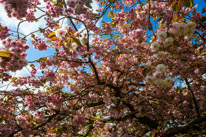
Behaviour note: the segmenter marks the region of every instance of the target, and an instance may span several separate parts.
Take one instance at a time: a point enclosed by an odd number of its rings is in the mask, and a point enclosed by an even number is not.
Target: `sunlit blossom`
[[[59,30],[58,28],[55,32],[56,37],[57,37],[61,39],[63,39],[67,32],[65,29],[61,28]]]
[[[173,41],[174,41],[173,37],[169,37],[165,39],[165,44],[164,42],[165,46],[169,46],[173,45]]]
[[[159,50],[160,46],[161,45],[157,42],[155,42],[151,44],[151,50],[154,52]]]
[[[164,73],[166,70],[166,66],[163,64],[159,64],[156,66],[156,70],[159,72],[160,72]]]

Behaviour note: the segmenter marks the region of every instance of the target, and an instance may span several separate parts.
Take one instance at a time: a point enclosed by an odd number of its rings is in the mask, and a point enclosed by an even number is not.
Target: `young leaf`
[[[56,37],[55,32],[51,32],[48,36],[50,38]]]
[[[113,12],[111,11],[110,11],[107,16],[109,17],[113,16]]]
[[[9,58],[10,57],[10,53],[7,49],[7,51],[0,51],[0,57],[4,57]]]
[[[50,0],[52,3],[56,5],[57,4],[54,0]]]

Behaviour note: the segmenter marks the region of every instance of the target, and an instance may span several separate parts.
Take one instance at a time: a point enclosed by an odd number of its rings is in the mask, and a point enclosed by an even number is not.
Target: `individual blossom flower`
[[[158,42],[154,42],[153,44],[152,42],[151,49],[154,53],[155,52],[159,50],[160,44]]]
[[[182,35],[183,31],[184,32],[186,25],[185,23],[173,23],[173,28],[174,26],[175,31],[178,35]]]
[[[187,40],[188,40],[192,37],[196,27],[196,24],[193,22],[189,22],[186,26],[184,33],[185,37],[183,37]]]
[[[174,41],[173,37],[169,37],[165,39],[165,43],[164,43],[166,47],[168,46],[172,46],[173,45],[173,41]]]
[[[58,28],[55,32],[56,37],[61,38],[59,39],[64,39],[62,38],[66,35],[67,31],[65,29],[61,28],[59,30]]]
[[[71,48],[69,48],[73,51],[77,49],[78,45],[74,42],[71,44]]]
[[[169,85],[173,82],[173,78],[169,77],[165,78],[164,82],[165,81],[167,85]]]
[[[158,64],[156,67],[156,71],[164,73],[166,70],[166,66],[163,64]]]
[[[158,59],[163,59],[165,57],[165,53],[163,51],[159,51],[156,55],[155,53],[155,57]]]
[[[69,27],[67,24],[63,24],[62,27],[62,29],[66,30],[68,33]]]
[[[163,31],[159,31],[157,34],[157,39],[160,40],[165,40],[167,37],[167,32]]]
[[[154,84],[158,86],[159,87],[163,88],[167,86],[167,83],[162,79],[156,79],[154,82]]]
[[[153,78],[152,76],[147,75],[145,78],[146,81],[150,83],[152,83],[154,79]]]
[[[142,66],[147,67],[148,67],[152,64],[151,63],[150,61],[145,62],[147,63],[142,63]]]
[[[155,71],[153,74],[153,78],[159,78],[157,79],[162,78],[163,74],[161,72]]]

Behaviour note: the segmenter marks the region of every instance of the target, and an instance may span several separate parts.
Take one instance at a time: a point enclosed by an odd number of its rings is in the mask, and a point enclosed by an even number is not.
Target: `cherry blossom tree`
[[[0,37],[3,46],[0,52],[0,76],[2,84],[6,82],[12,85],[12,89],[0,89],[0,137],[17,137],[38,136],[51,137],[94,136],[111,137],[161,136],[165,137],[178,136],[203,136],[206,132],[206,69],[205,45],[206,41],[205,34],[205,8],[198,12],[192,0],[96,0],[100,7],[96,12],[92,7],[92,0],[0,0],[8,16],[20,20],[16,30],[1,24],[0,29]],[[44,18],[46,27],[26,35],[20,32],[19,27],[24,22],[35,23]],[[28,62],[27,50],[33,46],[38,52],[53,49],[54,53],[52,56],[47,56]],[[30,74],[26,76],[16,77],[11,74],[23,69],[27,68]],[[43,12],[41,16],[34,15],[38,11]],[[45,7],[40,6],[44,3]],[[80,29],[79,25],[84,27]]]

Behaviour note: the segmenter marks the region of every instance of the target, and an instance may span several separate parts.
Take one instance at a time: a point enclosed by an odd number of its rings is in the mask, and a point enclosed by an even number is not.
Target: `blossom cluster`
[[[27,9],[31,7],[31,6],[27,0],[8,0],[10,1],[5,0],[1,0],[0,2],[6,5],[4,7],[7,12],[8,16],[11,17],[16,17],[17,19],[21,19],[21,18],[26,16],[27,12]]]
[[[10,35],[9,32],[10,29],[6,26],[3,27],[0,23],[0,40],[2,40],[6,38]]]
[[[166,58],[167,53],[166,52],[168,48],[175,46],[173,41],[183,38],[186,40],[190,40],[195,30],[196,26],[194,22],[188,22],[187,24],[183,23],[175,23],[177,22],[173,23],[171,28],[170,28],[168,32],[164,31],[159,31],[157,34],[157,41],[152,43],[151,46],[151,51],[155,53],[153,56],[153,58],[155,58],[159,60]],[[156,70],[153,74],[153,76],[149,76],[149,75],[145,78],[147,82],[153,83],[158,86],[161,87],[165,87],[170,85],[173,81],[174,80],[170,77],[166,77],[163,81],[164,76],[165,78],[166,66],[163,64],[159,64],[156,66]]]
[[[7,70],[5,69],[0,69],[0,78],[4,81],[8,81],[12,76],[7,73],[6,74]]]
[[[35,21],[34,11],[33,10],[29,10],[26,16],[25,17],[28,22],[32,22]]]
[[[14,71],[22,69],[23,67],[27,65],[27,60],[25,59],[27,55],[26,56],[26,51],[29,47],[29,45],[24,45],[24,41],[22,40],[16,40],[10,39],[8,36],[6,39],[2,41],[3,46],[4,44],[5,50],[9,51],[10,57],[6,58],[7,59],[1,58],[0,62],[0,66],[3,68],[7,69],[8,70]]]
[[[29,120],[30,120],[30,116],[28,115],[17,115],[19,116],[15,116],[17,117],[15,118],[18,125],[21,126],[22,130],[23,128],[23,134],[27,135],[30,134],[31,134],[31,130],[29,130],[33,127],[32,126]]]
[[[57,38],[62,39],[67,35],[65,34],[67,34],[73,31],[73,29],[66,24],[63,24],[62,27],[56,30],[55,29],[55,34]]]
[[[63,14],[61,13],[63,12],[61,7],[57,6],[53,4],[52,5],[50,1],[48,1],[46,7],[47,10],[46,13],[47,14],[52,17],[58,17]]]
[[[146,76],[145,80],[148,82],[153,83],[159,87],[163,88],[168,86],[173,82],[173,78],[169,77],[163,78],[165,77],[166,67],[164,64],[159,64],[156,66],[155,73],[154,71],[153,76]]]
[[[42,79],[38,80],[34,78],[32,78],[28,76],[29,77],[25,77],[19,78],[15,80],[14,79],[13,86],[19,87],[17,86],[22,86],[26,84],[30,84],[28,85],[32,86],[36,88],[39,88],[42,84],[41,80]]]
[[[45,20],[47,22],[46,25],[53,29],[54,27],[58,26],[58,24],[59,22],[54,20],[54,19],[50,17],[46,17]]]
[[[45,42],[46,41],[42,41],[41,38],[35,38],[31,41],[34,46],[34,48],[35,48],[41,51],[46,50],[47,50],[47,46]]]
[[[175,38],[182,38],[182,36],[185,40],[189,40],[191,39],[196,28],[196,24],[194,22],[182,23],[178,23],[176,22],[172,24],[172,28],[170,28],[169,32],[175,36]]]
[[[52,94],[48,96],[46,102],[47,107],[50,109],[54,110],[58,110],[60,107],[63,101],[63,98],[56,94]]]
[[[70,8],[72,8],[72,12],[75,14],[80,15],[78,14],[82,14],[86,12],[86,7],[85,9],[84,5],[89,5],[90,1],[91,0],[84,0],[86,1],[78,0],[67,0],[66,3],[69,7]]]

